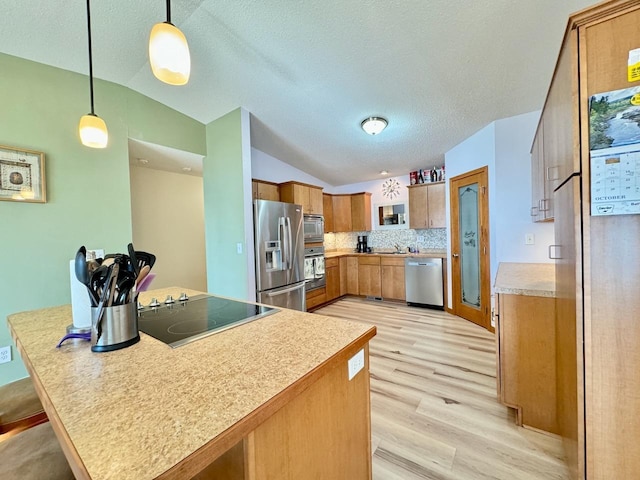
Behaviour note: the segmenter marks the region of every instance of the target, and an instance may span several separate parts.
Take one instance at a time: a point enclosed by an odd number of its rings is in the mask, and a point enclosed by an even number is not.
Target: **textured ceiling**
[[[97,77],[125,85],[207,124],[241,105],[252,114],[252,145],[335,186],[375,179],[384,168],[393,176],[443,163],[443,153],[494,120],[542,108],[569,13],[597,2],[583,0],[172,0],[172,22],[184,31],[191,48],[192,72],[188,86],[171,88],[153,78],[147,58],[147,36],[154,23],[165,20],[165,2],[144,0],[92,1],[94,72]],[[47,2],[0,0],[3,23],[0,32],[0,51],[81,73],[87,73],[85,1],[51,0]],[[362,118],[378,114],[389,119],[389,127],[377,137],[367,136],[359,127]],[[96,91],[96,112],[100,113],[100,92]]]

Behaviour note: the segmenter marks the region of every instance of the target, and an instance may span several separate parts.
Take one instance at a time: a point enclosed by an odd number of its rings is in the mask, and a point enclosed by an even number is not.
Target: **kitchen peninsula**
[[[276,313],[173,349],[142,332],[139,344],[109,353],[92,353],[87,342],[79,340],[54,348],[72,318],[69,305],[9,315],[9,328],[67,458],[77,479],[197,479],[212,478],[237,479],[371,478],[371,446],[368,342],[376,333],[373,327],[334,318],[283,309]],[[146,306],[154,296],[162,301],[169,293],[176,299],[182,291],[192,296],[202,293],[179,288],[168,288],[140,294],[140,301]],[[347,361],[364,349],[364,368],[349,379]]]

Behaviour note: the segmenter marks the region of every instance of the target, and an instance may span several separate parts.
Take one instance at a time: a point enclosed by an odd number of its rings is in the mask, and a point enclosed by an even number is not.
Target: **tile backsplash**
[[[395,243],[399,245],[403,248],[410,247],[422,250],[431,249],[447,249],[447,241],[446,228],[438,229],[415,230],[411,229],[391,230],[377,230],[366,232],[330,233],[324,235],[324,245],[326,250],[356,248],[357,240],[358,235],[368,235],[368,246],[374,249],[379,248],[394,248]],[[425,240],[418,243],[417,236],[422,236]]]

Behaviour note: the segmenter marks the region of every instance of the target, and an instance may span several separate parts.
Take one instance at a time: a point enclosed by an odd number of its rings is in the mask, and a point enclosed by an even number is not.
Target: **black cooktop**
[[[174,348],[209,335],[238,326],[279,311],[275,308],[263,306],[212,296],[198,295],[184,302],[178,302],[168,305],[163,304],[156,308],[146,307],[139,311],[138,324],[139,330],[165,343]]]

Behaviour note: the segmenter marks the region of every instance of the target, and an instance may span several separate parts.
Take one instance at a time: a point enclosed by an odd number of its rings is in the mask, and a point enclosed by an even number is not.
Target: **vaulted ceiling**
[[[445,152],[492,121],[541,108],[547,91],[569,14],[597,2],[587,0],[172,0],[172,20],[188,38],[192,59],[192,72],[189,85],[174,88],[157,81],[150,72],[147,55],[148,34],[153,24],[166,20],[165,2],[158,0],[92,1],[94,72],[96,76],[134,89],[206,124],[240,106],[252,112],[252,145],[334,186],[375,179],[383,169],[394,175],[442,164]],[[51,0],[45,2],[1,0],[0,52],[82,73],[88,73],[85,1]],[[367,136],[360,128],[360,122],[371,114],[387,117],[390,126],[379,136]],[[100,97],[96,91],[96,108],[99,113]]]

